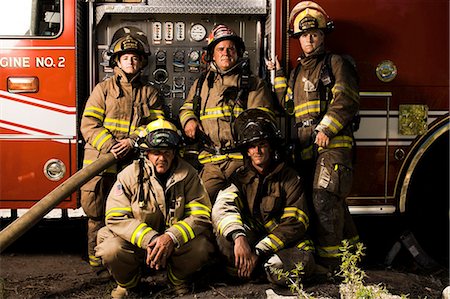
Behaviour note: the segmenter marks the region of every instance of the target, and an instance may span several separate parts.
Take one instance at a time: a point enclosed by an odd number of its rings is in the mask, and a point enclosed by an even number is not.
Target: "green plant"
[[[302,262],[295,264],[295,268],[289,271],[284,271],[281,269],[270,267],[269,269],[272,274],[277,275],[277,279],[280,280],[284,279],[289,287],[291,292],[295,295],[300,299],[314,299],[311,294],[308,294],[303,288],[302,279],[304,272],[304,268]]]
[[[382,285],[374,285],[364,286],[364,280],[367,276],[363,270],[359,268],[358,264],[364,255],[365,248],[362,243],[356,243],[355,245],[351,245],[347,240],[344,240],[340,249],[341,253],[341,261],[340,270],[337,275],[341,276],[344,280],[340,287],[339,286],[341,299],[391,299],[398,298],[407,299],[406,295],[397,296],[395,295],[391,295]]]

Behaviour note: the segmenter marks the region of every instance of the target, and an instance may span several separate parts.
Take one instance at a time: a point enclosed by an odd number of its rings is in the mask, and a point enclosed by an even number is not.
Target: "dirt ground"
[[[84,249],[84,233],[78,224],[62,225],[56,223],[42,225],[32,229],[0,255],[0,299],[5,298],[108,298],[111,291],[115,284],[110,278],[106,277],[105,272],[100,275],[91,270],[83,255]],[[443,289],[449,284],[449,277],[448,268],[430,271],[419,267],[410,254],[405,250],[401,250],[390,267],[383,266],[378,257],[384,255],[387,248],[372,248],[361,266],[367,275],[365,285],[380,284],[384,286],[394,295],[408,295],[408,298],[441,298]],[[288,289],[279,288],[264,282],[250,282],[242,284],[232,283],[220,276],[221,270],[214,269],[209,274],[200,277],[194,287],[193,292],[180,298],[267,298],[266,291],[271,289],[276,293],[282,295],[292,295]],[[130,298],[175,298],[168,288],[164,272],[159,272],[144,278],[141,289]],[[317,298],[339,298],[339,281],[321,277],[317,277],[304,283],[304,290]],[[366,240],[368,244],[372,244],[370,240]]]

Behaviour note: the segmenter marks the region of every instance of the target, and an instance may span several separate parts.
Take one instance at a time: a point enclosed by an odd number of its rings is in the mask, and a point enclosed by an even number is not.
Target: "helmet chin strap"
[[[229,69],[225,71],[221,70],[217,65],[215,61],[212,61],[211,65],[211,69],[221,75],[226,75],[233,72],[236,68],[240,67],[245,61],[245,59],[239,58],[238,59],[235,65]]]

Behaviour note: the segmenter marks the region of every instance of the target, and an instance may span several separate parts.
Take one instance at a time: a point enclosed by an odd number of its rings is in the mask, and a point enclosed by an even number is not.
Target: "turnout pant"
[[[95,247],[97,243],[97,231],[104,226],[105,206],[107,197],[115,181],[116,176],[113,174],[105,174],[100,176],[96,176],[81,187],[81,205],[85,213],[88,217],[87,237],[88,241],[87,248],[88,246],[88,257],[90,265],[94,267],[101,266],[101,261],[95,255]]]
[[[315,242],[317,253],[317,262],[323,265],[334,269],[340,264],[339,247],[341,247],[343,240],[348,240],[351,244],[357,242],[359,238],[356,227],[351,216],[345,200],[351,190],[352,178],[352,169],[351,150],[342,148],[325,150],[320,153],[315,165],[312,196],[312,204],[315,217],[312,226],[315,230]]]
[[[96,248],[96,256],[102,259],[103,263],[108,270],[119,285],[126,288],[131,288],[137,285],[139,281],[141,267],[146,266],[145,262],[147,253],[146,250],[133,245],[110,231],[107,227],[103,227],[98,234],[98,244]],[[172,284],[177,285],[183,283],[189,279],[191,275],[201,269],[209,260],[214,251],[214,246],[207,236],[202,234],[197,236],[193,239],[179,248],[175,248],[168,261],[167,275]]]

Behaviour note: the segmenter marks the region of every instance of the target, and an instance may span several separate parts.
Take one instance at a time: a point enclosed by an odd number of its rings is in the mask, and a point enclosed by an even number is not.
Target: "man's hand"
[[[278,57],[276,54],[275,59],[275,64],[271,59],[269,60],[266,59],[266,66],[269,71],[276,70],[274,71],[281,69],[281,65],[278,59]]]
[[[173,252],[174,247],[174,243],[171,237],[167,234],[163,234],[157,237],[153,240],[150,243],[147,247],[147,255],[146,264],[151,268],[158,270],[166,267],[167,260]]]
[[[315,140],[315,144],[316,144],[320,147],[326,148],[329,144],[329,137],[322,132],[319,131],[316,136]]]
[[[252,251],[245,236],[240,236],[235,239],[234,251],[235,259],[235,266],[238,270],[238,276],[244,278],[250,278],[251,274],[255,268],[258,260],[258,256]]]
[[[118,159],[122,158],[129,152],[132,147],[132,140],[129,138],[125,139],[123,139],[118,141],[112,148],[111,151],[116,159]]]
[[[196,119],[190,119],[186,124],[184,127],[185,134],[190,138],[195,139],[197,130],[199,129],[199,130],[203,131],[203,129]]]

